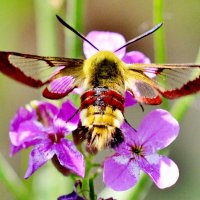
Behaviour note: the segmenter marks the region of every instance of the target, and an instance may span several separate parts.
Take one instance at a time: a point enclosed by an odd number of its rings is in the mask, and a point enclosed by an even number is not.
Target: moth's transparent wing
[[[167,64],[163,65],[155,64],[134,64],[127,66],[128,70],[128,89],[133,92],[133,94],[138,101],[142,103],[153,104],[157,104],[161,103],[160,94],[165,97],[169,99],[173,99],[187,95],[195,93],[200,91],[200,65],[180,64],[182,65],[176,64]],[[155,74],[154,78],[149,77],[144,73],[151,74]]]
[[[44,85],[48,85],[47,86],[42,94],[46,97],[55,99],[64,97],[76,87],[78,87],[83,78],[82,68],[83,64],[83,60],[79,59],[75,59],[55,57],[45,57],[33,55],[17,53],[15,52],[0,52],[0,71],[13,79],[32,87],[40,87]]]

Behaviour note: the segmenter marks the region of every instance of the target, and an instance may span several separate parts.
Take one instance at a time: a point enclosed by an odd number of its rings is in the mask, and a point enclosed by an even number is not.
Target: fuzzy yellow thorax
[[[123,88],[124,84],[125,64],[112,52],[108,51],[99,51],[84,62],[83,71],[85,75],[86,79],[86,84],[89,89],[89,87],[102,86],[107,87],[111,89],[114,89],[121,93],[123,93],[125,88],[124,87]]]

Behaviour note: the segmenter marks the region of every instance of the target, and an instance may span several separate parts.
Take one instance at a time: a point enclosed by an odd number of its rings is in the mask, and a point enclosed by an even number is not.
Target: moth
[[[82,88],[82,93],[80,97],[80,123],[78,127],[73,133],[75,141],[86,139],[88,148],[91,152],[96,152],[108,146],[116,147],[123,141],[124,137],[120,127],[124,121],[124,109],[125,93],[128,92],[141,104],[157,105],[162,103],[162,96],[168,99],[173,99],[198,92],[200,89],[200,66],[191,64],[136,64],[126,64],[114,54],[121,49],[149,35],[162,26],[160,24],[141,35],[131,40],[124,45],[113,52],[107,51],[101,51],[82,35],[57,16],[58,20],[65,26],[91,45],[97,50],[96,54],[85,60],[81,59],[77,59],[56,57],[47,57],[10,52],[0,52],[0,71],[15,80],[35,88],[46,86],[43,92],[43,96],[50,99],[59,99],[65,97],[76,88]],[[146,73],[154,74],[154,78],[150,78]],[[163,80],[167,83],[163,85]]]

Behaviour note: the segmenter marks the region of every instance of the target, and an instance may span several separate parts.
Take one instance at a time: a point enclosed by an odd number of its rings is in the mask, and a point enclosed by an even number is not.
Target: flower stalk
[[[97,198],[96,193],[95,195],[94,184],[94,178],[93,177],[89,179],[89,194],[90,200],[96,200]]]
[[[67,22],[77,30],[81,32],[82,32],[83,28],[83,17],[84,5],[84,1],[76,0],[68,0],[66,6],[66,16]],[[82,54],[82,42],[80,38],[79,38],[73,33],[67,30],[65,30],[65,54],[69,57],[75,58],[79,58]]]
[[[35,7],[36,23],[36,35],[37,49],[37,53],[40,55],[54,56],[58,55],[59,49],[58,51],[57,31],[57,21],[55,15],[55,7],[53,7],[49,0],[39,1],[41,0],[37,0],[33,3],[35,3]]]
[[[164,29],[162,28],[158,30],[153,34],[154,42],[154,52],[155,56],[154,57],[155,63],[165,63],[166,61],[166,55],[165,42]],[[154,0],[153,3],[153,24],[156,25],[164,21],[164,1],[162,0]]]

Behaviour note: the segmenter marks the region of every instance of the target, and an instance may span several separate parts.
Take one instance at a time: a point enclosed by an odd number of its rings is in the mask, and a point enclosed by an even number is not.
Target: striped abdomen
[[[81,97],[81,124],[75,132],[79,134],[82,132],[85,136],[84,136],[88,141],[88,147],[90,151],[95,152],[109,145],[109,146],[114,147],[119,145],[123,140],[123,136],[121,132],[120,127],[124,119],[123,112],[124,114],[124,98],[121,94],[114,90],[110,89],[106,87],[94,87],[94,88],[85,92]]]

